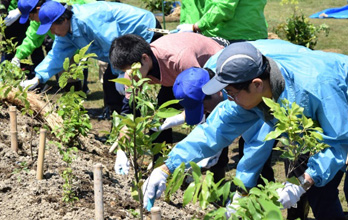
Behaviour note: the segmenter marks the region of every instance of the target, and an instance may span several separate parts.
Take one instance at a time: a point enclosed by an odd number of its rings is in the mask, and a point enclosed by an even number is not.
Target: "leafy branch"
[[[281,100],[281,105],[268,98],[263,98],[263,100],[270,109],[273,115],[278,121],[275,130],[271,132],[266,136],[265,141],[275,139],[280,141],[285,147],[285,148],[276,147],[275,149],[284,152],[281,156],[283,158],[289,159],[290,162],[289,173],[295,169],[295,163],[299,160],[299,156],[305,154],[313,155],[330,146],[323,142],[323,136],[322,138],[323,129],[319,127],[318,123],[309,118],[304,115],[304,108],[293,102],[291,105],[287,99]]]
[[[151,96],[153,88],[147,83],[151,80],[148,78],[143,78],[139,70],[142,64],[136,62],[126,74],[129,74],[131,79],[121,78],[110,80],[112,81],[123,84],[128,87],[127,91],[131,93],[129,104],[131,105],[133,112],[132,114],[120,115],[115,112],[113,114],[113,127],[110,135],[109,142],[113,142],[117,141],[119,148],[126,152],[127,155],[130,155],[131,163],[134,168],[134,178],[132,190],[132,194],[133,198],[140,202],[142,208],[143,201],[141,189],[142,184],[143,184],[141,180],[143,175],[140,164],[143,164],[145,159],[149,157],[153,160],[154,156],[155,155],[161,152],[163,155],[167,155],[166,143],[152,143],[158,136],[160,132],[154,132],[153,130],[161,125],[160,120],[164,118],[171,117],[181,112],[172,108],[167,108],[169,105],[178,103],[180,100],[171,100],[158,107],[157,108],[155,99]],[[156,162],[155,167],[163,163],[164,157],[160,157]],[[143,216],[141,208],[140,213]]]

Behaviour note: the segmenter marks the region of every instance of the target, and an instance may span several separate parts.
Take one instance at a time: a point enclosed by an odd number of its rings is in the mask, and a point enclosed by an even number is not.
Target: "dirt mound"
[[[19,146],[18,154],[11,150],[10,136],[10,122],[8,110],[9,103],[2,102],[0,106],[0,187],[0,220],[17,219],[76,219],[87,220],[94,219],[94,199],[93,166],[97,163],[102,163],[105,168],[103,170],[103,183],[104,213],[105,219],[139,219],[132,214],[133,210],[138,208],[138,203],[131,198],[130,190],[132,182],[133,174],[131,173],[127,176],[116,175],[113,168],[114,164],[115,156],[108,153],[109,147],[94,139],[93,134],[87,137],[82,139],[84,146],[80,148],[76,158],[72,164],[73,173],[77,178],[74,184],[78,193],[79,200],[73,206],[62,202],[62,190],[63,180],[60,175],[65,165],[61,158],[57,148],[50,141],[56,138],[48,134],[46,147],[44,167],[44,180],[37,180],[36,176],[39,136],[38,129],[43,126],[41,121],[33,120],[29,117],[18,112],[17,113]],[[161,206],[163,219],[191,219],[198,207],[189,207],[182,208],[179,202],[183,200],[174,198],[173,204],[168,204],[160,200],[156,201],[156,206]],[[151,214],[146,213],[148,220]],[[32,126],[35,128],[32,136]],[[181,191],[177,195],[182,195]],[[31,145],[29,142],[32,137]]]

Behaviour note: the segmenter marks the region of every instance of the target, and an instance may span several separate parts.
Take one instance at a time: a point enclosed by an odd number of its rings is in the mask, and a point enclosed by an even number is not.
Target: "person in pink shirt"
[[[160,84],[161,88],[157,96],[158,102],[158,106],[169,100],[175,99],[172,88],[176,78],[182,71],[191,67],[203,67],[206,61],[213,55],[225,47],[211,38],[195,33],[177,33],[166,35],[149,44],[142,37],[132,34],[123,35],[113,40],[109,54],[110,61],[113,68],[125,71],[129,69],[133,63],[140,62],[142,65],[140,71],[143,77],[151,78],[150,83],[156,84]],[[163,142],[172,143],[172,131],[169,129],[161,132],[156,142]],[[131,113],[129,102],[130,94],[126,93],[121,112],[125,114]],[[126,73],[124,78],[129,78]]]

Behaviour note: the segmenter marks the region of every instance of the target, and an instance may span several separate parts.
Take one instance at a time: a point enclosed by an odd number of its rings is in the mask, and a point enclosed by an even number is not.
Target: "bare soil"
[[[0,216],[0,220],[19,219],[67,219],[90,220],[95,218],[93,166],[98,163],[103,164],[103,188],[104,210],[104,219],[139,219],[139,216],[133,215],[134,210],[139,212],[139,204],[131,196],[130,191],[133,175],[132,170],[128,176],[116,175],[113,168],[116,155],[108,153],[109,147],[97,140],[101,131],[110,129],[110,122],[92,119],[94,129],[88,138],[83,139],[83,145],[79,150],[77,156],[72,165],[73,172],[76,177],[74,184],[79,200],[74,204],[69,204],[62,202],[62,191],[63,180],[60,175],[65,165],[56,147],[50,141],[55,140],[54,136],[47,134],[44,168],[44,180],[36,180],[37,161],[39,138],[41,123],[17,112],[19,150],[16,154],[11,148],[10,118],[8,108],[9,103],[0,103]],[[199,212],[197,207],[192,206],[182,207],[180,197],[183,193],[177,192],[178,198],[173,198],[171,205],[161,200],[156,201],[155,205],[161,207],[162,219],[192,219],[195,214]],[[150,219],[150,212],[145,212],[145,219]],[[96,116],[93,112],[91,117]]]

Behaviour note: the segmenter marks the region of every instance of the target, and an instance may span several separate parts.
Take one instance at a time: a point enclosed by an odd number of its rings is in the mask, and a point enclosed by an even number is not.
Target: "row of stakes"
[[[94,180],[94,185],[95,207],[95,220],[103,220],[104,218],[103,194],[102,172],[103,165],[99,163],[93,166]],[[44,152],[45,153],[46,138],[47,130],[45,129],[40,129],[39,150],[38,156],[37,171],[37,180],[42,180],[43,178]],[[10,114],[10,117],[11,149],[17,153],[18,151],[18,139],[16,106],[10,106],[9,110]],[[161,209],[158,207],[151,207],[151,220],[161,220]]]

